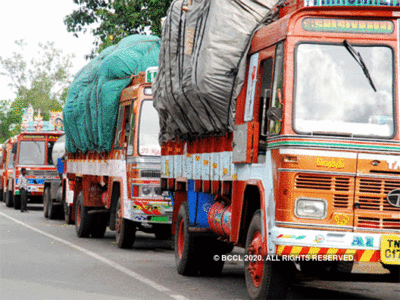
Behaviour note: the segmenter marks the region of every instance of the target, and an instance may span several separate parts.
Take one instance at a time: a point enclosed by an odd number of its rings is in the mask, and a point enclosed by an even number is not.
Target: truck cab
[[[12,193],[12,200],[9,201],[9,205],[14,206],[15,210],[20,208],[20,194],[18,184],[18,179],[21,168],[26,168],[28,181],[28,195],[29,203],[42,203],[42,198],[44,190],[44,181],[47,179],[58,178],[58,173],[52,162],[52,150],[54,144],[62,133],[53,131],[55,132],[24,132],[18,135],[12,146],[11,152],[14,156],[13,173],[8,180],[8,191]]]

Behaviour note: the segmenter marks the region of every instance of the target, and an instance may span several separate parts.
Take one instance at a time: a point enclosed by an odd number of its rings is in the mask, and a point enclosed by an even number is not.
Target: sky
[[[64,18],[74,10],[80,8],[71,0],[15,0],[9,1],[1,0],[0,17],[1,38],[0,39],[0,56],[4,59],[11,56],[13,52],[19,52],[19,48],[13,41],[23,39],[28,45],[23,53],[27,61],[37,54],[39,49],[38,43],[54,42],[56,48],[63,50],[63,54],[75,54],[71,71],[72,75],[76,73],[89,62],[85,60],[84,56],[90,53],[93,46],[94,37],[89,32],[85,34],[80,34],[79,38],[74,37],[72,33],[67,32],[66,26],[63,22]],[[12,89],[8,85],[10,82],[6,76],[0,76],[0,100],[13,99],[15,94]]]

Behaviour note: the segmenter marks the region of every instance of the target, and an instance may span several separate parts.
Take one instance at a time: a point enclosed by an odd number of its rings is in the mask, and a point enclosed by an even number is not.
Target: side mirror
[[[274,121],[278,121],[282,120],[283,112],[281,108],[276,107],[272,107],[267,110],[267,118]]]
[[[15,143],[12,145],[12,151],[10,151],[14,154],[16,154],[17,153],[18,145],[19,144]]]

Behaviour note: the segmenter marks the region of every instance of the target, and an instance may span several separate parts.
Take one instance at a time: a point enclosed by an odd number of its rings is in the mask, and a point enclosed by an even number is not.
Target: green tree
[[[99,38],[94,43],[96,47],[88,57],[93,57],[95,53],[100,51],[109,46],[117,43],[123,38],[132,34],[144,34],[148,29],[153,34],[161,36],[161,18],[165,16],[172,0],[116,0],[112,1],[100,0],[73,0],[79,7],[64,19],[68,32],[73,32],[76,37],[81,32],[86,33],[88,29],[94,25],[98,25],[98,27],[90,30],[94,36]]]
[[[20,48],[20,52],[14,52],[10,57],[6,58],[0,57],[0,75],[7,77],[11,81],[10,86],[15,92],[15,99],[0,102],[0,142],[14,135],[19,133],[23,112],[27,108],[30,103],[35,110],[40,110],[44,120],[49,120],[50,111],[57,111],[62,110],[67,93],[68,87],[72,79],[70,72],[72,65],[71,61],[74,55],[63,55],[62,50],[55,48],[54,43],[39,44],[39,49],[38,56],[28,61],[24,58],[23,51],[26,45],[23,39],[15,42]]]

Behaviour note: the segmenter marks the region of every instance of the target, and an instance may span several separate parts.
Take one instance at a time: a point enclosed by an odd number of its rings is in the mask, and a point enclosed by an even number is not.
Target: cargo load
[[[118,111],[118,105],[122,90],[130,84],[133,75],[136,75],[150,67],[157,66],[160,47],[160,40],[157,36],[133,35],[123,39],[116,45],[108,47],[87,65],[79,71],[70,87],[63,112],[66,138],[66,149],[68,153],[93,151],[100,152],[110,151],[115,132],[115,127]]]
[[[206,1],[174,0],[170,7],[163,25],[159,64],[159,72],[154,84],[154,104],[159,113],[161,131],[160,142],[170,140],[177,136],[182,139],[207,133],[225,133],[232,130],[235,113],[235,102],[244,81],[246,54],[249,48],[252,36],[258,25],[267,19],[274,17],[271,8],[279,1],[275,0],[212,0]]]

